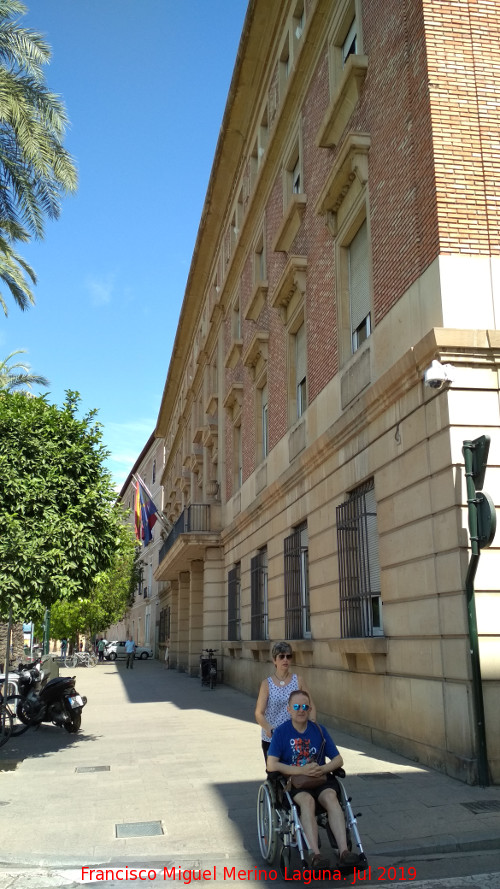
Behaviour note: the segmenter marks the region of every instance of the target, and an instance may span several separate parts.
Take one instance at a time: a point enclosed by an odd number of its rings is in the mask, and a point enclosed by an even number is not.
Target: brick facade
[[[165,444],[164,507],[172,525],[192,506],[207,507],[205,527],[193,509],[180,537],[162,553],[156,579],[170,582],[169,603],[178,668],[196,670],[200,642],[223,650],[225,680],[253,694],[268,669],[271,642],[287,634],[324,718],[472,782],[477,775],[477,742],[471,698],[468,630],[463,591],[468,555],[462,441],[488,430],[492,438],[491,495],[500,502],[497,303],[500,297],[498,218],[498,72],[500,0],[309,0],[303,6],[289,0],[251,0],[213,168],[156,431]],[[341,592],[342,570],[335,510],[363,488],[374,491],[380,570],[380,622],[352,635],[343,630]],[[500,688],[498,661],[492,653],[500,635],[496,550],[484,552],[477,597],[490,771],[500,781],[500,718],[493,703]],[[307,603],[301,607],[302,630],[293,629],[283,593],[292,584],[283,551],[300,525],[307,557]],[[369,246],[368,275],[369,315],[359,341],[351,325],[353,241],[365,222]],[[252,639],[252,562],[265,549],[267,561],[268,638]],[[455,367],[455,382],[436,391],[423,385],[424,372],[434,358]],[[305,323],[307,402],[297,411],[297,333]],[[260,386],[267,381],[269,438],[266,459],[259,450]],[[237,596],[238,638],[228,639],[228,596]],[[357,36],[355,51],[343,60],[341,48],[354,18]],[[265,277],[256,280],[256,249],[264,233]],[[242,478],[240,484],[235,459],[235,425],[241,429]],[[229,592],[228,573],[238,565],[242,584]],[[236,335],[235,307],[239,305],[240,336]],[[349,596],[359,580],[348,579]]]

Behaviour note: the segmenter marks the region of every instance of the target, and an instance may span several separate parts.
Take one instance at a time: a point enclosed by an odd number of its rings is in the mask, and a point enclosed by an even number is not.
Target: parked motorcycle
[[[39,725],[43,722],[48,722],[63,727],[70,733],[75,733],[80,729],[82,708],[87,704],[87,698],[78,694],[75,687],[75,677],[57,677],[43,685],[40,672],[31,665],[25,665],[19,664],[18,694],[9,696],[8,701],[18,719],[27,727]]]

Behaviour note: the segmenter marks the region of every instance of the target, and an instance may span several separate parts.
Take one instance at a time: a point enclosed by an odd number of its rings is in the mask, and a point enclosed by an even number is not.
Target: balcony
[[[220,523],[220,510],[213,504],[192,504],[183,510],[160,549],[159,554],[159,564],[154,576],[156,580],[171,580],[176,579],[179,572],[189,570],[191,562],[195,560],[203,560],[206,548],[219,545],[219,528],[213,530],[214,522]]]

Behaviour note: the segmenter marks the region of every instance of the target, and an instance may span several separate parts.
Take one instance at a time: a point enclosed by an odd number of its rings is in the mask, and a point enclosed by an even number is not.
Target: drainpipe
[[[484,708],[476,614],[474,594],[474,582],[480,554],[476,489],[473,468],[475,441],[463,441],[463,448],[466,482],[471,556],[466,577],[465,588],[467,604],[469,638],[472,674],[472,690],[475,719],[477,754],[477,774],[479,786],[485,787],[490,785],[487,752]]]

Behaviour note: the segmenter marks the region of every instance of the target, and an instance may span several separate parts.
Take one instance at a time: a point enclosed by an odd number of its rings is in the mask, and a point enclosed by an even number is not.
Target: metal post
[[[50,645],[50,609],[46,609],[44,619],[44,627],[43,650],[43,654],[48,654]]]
[[[490,786],[486,739],[484,707],[477,626],[474,592],[474,581],[480,554],[476,500],[476,490],[473,477],[473,458],[474,442],[464,440],[463,445],[467,494],[471,556],[467,573],[465,586],[467,605],[469,639],[472,674],[472,692],[475,720],[477,752],[477,766],[478,782],[480,786]]]
[[[9,609],[9,614],[7,626],[6,652],[5,656],[4,671],[5,678],[3,686],[3,698],[0,715],[0,718],[2,722],[2,730],[4,727],[5,716],[7,704],[9,678],[10,652],[10,643],[12,619],[12,605]]]

